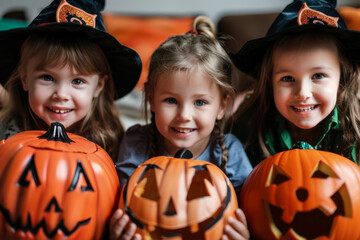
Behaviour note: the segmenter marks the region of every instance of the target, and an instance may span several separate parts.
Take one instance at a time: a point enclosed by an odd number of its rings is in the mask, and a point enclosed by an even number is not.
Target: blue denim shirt
[[[121,143],[118,157],[115,164],[120,182],[122,188],[124,184],[125,184],[137,166],[141,164],[150,158],[150,140],[149,135],[150,125],[141,126],[137,124],[131,127],[127,130]],[[225,134],[225,142],[228,152],[228,160],[225,172],[237,192],[238,192],[242,184],[251,171],[252,167],[241,143],[233,134]],[[213,140],[196,160],[201,160],[210,162],[220,167],[222,151],[219,144]],[[162,144],[158,141],[157,145],[160,150],[160,155],[169,156]]]

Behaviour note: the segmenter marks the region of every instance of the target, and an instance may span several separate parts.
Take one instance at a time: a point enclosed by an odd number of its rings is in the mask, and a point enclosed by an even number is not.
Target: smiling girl
[[[223,134],[224,125],[230,116],[235,93],[231,83],[232,64],[229,56],[215,37],[215,29],[211,21],[207,18],[200,16],[194,20],[194,30],[189,33],[172,37],[167,40],[153,53],[150,64],[148,80],[145,84],[145,99],[150,106],[151,116],[151,123],[143,126],[136,125],[128,129],[121,144],[118,158],[116,165],[121,185],[124,185],[137,166],[152,157],[161,155],[173,157],[179,149],[187,149],[191,151],[194,159],[210,162],[220,167],[229,178],[238,193],[241,185],[252,169],[241,143],[233,134]],[[238,208],[237,215],[238,219],[231,218],[224,232],[224,239],[245,239],[249,236],[245,218],[242,211]],[[118,210],[115,214],[111,224],[113,239],[131,239],[129,238],[119,238],[120,232],[128,221],[128,217]],[[129,227],[127,233],[133,233]]]
[[[0,139],[7,138],[18,132],[26,130],[47,130],[52,122],[61,122],[68,131],[80,135],[96,143],[105,149],[113,159],[117,156],[118,146],[124,131],[119,119],[118,111],[114,103],[114,99],[119,98],[130,92],[137,82],[141,69],[141,62],[137,53],[121,44],[112,36],[105,31],[101,11],[106,3],[102,0],[80,1],[65,1],[55,0],[43,10],[28,27],[9,30],[0,32],[0,40],[7,44],[1,44],[0,49],[1,54],[0,61],[2,68],[0,75],[1,84],[5,83],[5,88],[9,94],[9,100],[0,113]]]
[[[341,154],[355,162],[359,160],[360,127],[359,83],[360,77],[357,63],[360,59],[360,48],[358,43],[360,39],[360,32],[348,30],[342,19],[336,10],[336,1],[296,0],[287,6],[274,22],[265,37],[247,42],[237,54],[232,56],[235,64],[241,70],[251,75],[257,79],[253,92],[243,103],[238,110],[234,132],[245,144],[245,148],[249,158],[254,166],[267,157],[276,153],[291,149],[296,142],[303,141],[310,143],[314,148]]]

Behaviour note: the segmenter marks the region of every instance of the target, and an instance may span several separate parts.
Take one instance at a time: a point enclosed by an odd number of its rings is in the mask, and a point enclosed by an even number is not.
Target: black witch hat
[[[242,71],[256,77],[258,76],[257,67],[261,63],[268,48],[278,39],[287,34],[296,33],[300,33],[307,30],[312,29],[316,30],[318,32],[324,31],[332,34],[340,39],[343,44],[348,57],[352,60],[360,61],[360,32],[351,30],[348,29],[342,18],[336,10],[336,0],[294,0],[294,1],[285,7],[285,8],[274,21],[268,31],[265,37],[260,38],[248,41],[244,45],[236,54],[231,54],[231,57],[235,65]]]
[[[138,81],[141,71],[141,61],[139,55],[133,50],[128,47],[121,44],[113,36],[106,32],[103,18],[101,12],[104,8],[105,0],[54,0],[52,3],[42,10],[38,16],[30,23],[28,27],[8,30],[0,32],[0,64],[1,68],[0,75],[0,83],[5,84],[12,72],[18,64],[21,54],[21,46],[28,36],[33,33],[47,32],[50,34],[60,31],[67,32],[70,34],[79,34],[100,46],[109,62],[113,77],[115,88],[115,98],[119,98],[127,94],[134,88]]]

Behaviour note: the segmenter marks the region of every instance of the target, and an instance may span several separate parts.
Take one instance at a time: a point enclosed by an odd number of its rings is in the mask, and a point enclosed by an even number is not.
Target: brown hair
[[[114,160],[116,156],[119,142],[122,137],[124,130],[120,122],[117,108],[114,103],[114,86],[110,69],[108,62],[100,47],[94,43],[75,33],[70,36],[61,32],[52,34],[42,33],[38,33],[30,35],[23,44],[21,58],[17,67],[12,74],[6,84],[5,87],[9,93],[9,103],[4,107],[0,113],[0,121],[3,121],[10,116],[16,116],[21,120],[20,124],[23,130],[46,130],[48,127],[46,123],[33,113],[29,105],[27,92],[23,90],[20,77],[24,68],[28,62],[36,56],[41,56],[38,67],[59,65],[62,66],[68,65],[82,74],[98,74],[100,78],[106,78],[104,88],[98,97],[93,99],[91,109],[85,118],[79,122],[71,126],[66,130],[82,136],[96,143],[105,149]]]
[[[151,58],[148,79],[144,87],[145,100],[149,102],[154,91],[159,75],[179,71],[186,71],[190,73],[195,70],[200,69],[212,79],[214,80],[221,90],[223,99],[228,99],[228,104],[224,118],[216,122],[213,134],[219,141],[222,151],[222,163],[221,167],[224,171],[228,157],[227,149],[225,145],[223,132],[226,122],[231,116],[231,111],[235,96],[235,92],[232,86],[232,64],[230,59],[222,44],[221,39],[215,37],[215,27],[210,19],[203,16],[199,16],[194,20],[193,31],[183,35],[179,35],[172,37],[167,40],[156,49]],[[153,129],[152,135],[153,139],[151,147],[151,152],[152,156],[156,156],[158,152],[156,148],[155,140],[157,133],[154,118],[154,113],[152,113],[151,122]],[[145,114],[147,109],[145,104]]]
[[[258,110],[252,116],[249,129],[253,129],[245,145],[245,149],[251,142],[258,141],[262,149],[266,156],[271,156],[266,147],[261,133],[264,122],[276,108],[274,102],[273,93],[272,78],[273,62],[272,55],[275,49],[287,47],[301,47],[310,44],[333,44],[336,46],[339,58],[341,72],[337,102],[336,104],[340,113],[340,119],[343,130],[343,141],[340,152],[345,156],[350,156],[349,148],[355,143],[357,148],[357,158],[359,159],[360,155],[359,151],[360,135],[359,127],[360,125],[360,105],[358,96],[359,92],[359,85],[360,77],[359,66],[349,61],[345,55],[344,47],[340,41],[333,35],[329,33],[320,33],[309,30],[304,32],[291,34],[285,36],[280,39],[268,49],[258,71],[260,73],[253,92],[249,99],[241,105],[236,114],[237,117],[244,114],[247,109],[255,103]]]

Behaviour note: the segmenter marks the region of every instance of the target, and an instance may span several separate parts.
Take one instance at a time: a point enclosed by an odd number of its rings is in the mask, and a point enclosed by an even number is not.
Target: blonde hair
[[[50,66],[63,66],[68,65],[77,71],[82,74],[98,74],[100,78],[105,78],[105,85],[99,96],[93,99],[91,109],[85,117],[85,118],[69,127],[67,131],[80,135],[96,143],[105,149],[114,160],[116,156],[119,142],[124,132],[124,130],[120,122],[118,112],[114,102],[114,86],[110,69],[107,59],[99,46],[75,33],[70,35],[66,33],[57,32],[52,34],[44,33],[38,33],[30,35],[23,44],[21,58],[18,65],[6,83],[5,87],[9,93],[9,103],[4,107],[0,113],[0,122],[4,122],[9,116],[14,116],[21,121],[19,126],[24,130],[45,130],[49,127],[44,121],[34,114],[29,105],[28,97],[28,93],[23,90],[21,82],[20,76],[25,74],[23,70],[29,62],[36,56],[41,56],[37,67]]]
[[[343,142],[339,152],[345,156],[351,156],[350,151],[351,147],[355,142],[357,151],[357,160],[360,156],[359,150],[360,136],[360,105],[358,96],[360,77],[359,67],[350,61],[344,54],[343,46],[336,36],[329,33],[320,33],[309,30],[304,32],[286,35],[277,41],[267,51],[258,71],[260,73],[252,95],[237,111],[236,116],[242,115],[254,104],[256,104],[258,111],[255,111],[250,121],[251,126],[248,128],[253,130],[250,134],[248,139],[245,144],[245,148],[255,141],[259,141],[261,147],[266,156],[271,156],[266,147],[261,133],[265,119],[268,119],[272,113],[277,111],[274,102],[272,80],[273,61],[272,56],[274,49],[290,47],[301,47],[311,43],[312,47],[316,44],[334,44],[337,49],[341,72],[337,101],[337,105],[340,115],[340,120],[343,132]]]
[[[225,146],[223,133],[226,121],[230,120],[232,107],[235,96],[235,92],[232,83],[232,64],[230,59],[222,44],[221,39],[217,38],[215,34],[215,27],[211,20],[203,16],[199,16],[194,20],[193,27],[193,31],[186,34],[171,37],[159,46],[154,52],[151,58],[148,79],[144,87],[145,101],[150,101],[153,94],[158,79],[161,74],[181,71],[185,71],[189,73],[199,69],[209,76],[219,87],[221,91],[223,100],[228,99],[229,103],[227,107],[225,115],[223,119],[216,122],[213,133],[218,139],[222,149],[222,163],[221,167],[224,171],[228,157],[227,150]],[[154,118],[154,114],[152,113],[151,121],[153,126],[153,130],[152,134],[153,138],[151,149],[152,156],[156,156],[158,152],[156,148],[155,140],[157,133]],[[145,104],[145,115],[148,109]]]

